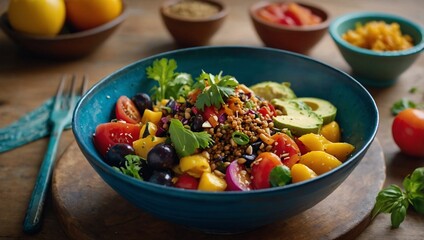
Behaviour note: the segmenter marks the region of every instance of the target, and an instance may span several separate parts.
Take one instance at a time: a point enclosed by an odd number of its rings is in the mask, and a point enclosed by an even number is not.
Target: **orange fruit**
[[[78,30],[85,30],[93,28],[99,26],[112,20],[120,15],[122,11],[123,5],[122,0],[65,0],[67,18],[70,24]]]
[[[44,36],[56,36],[61,30],[65,21],[65,4],[63,0],[10,0],[8,7],[8,19],[13,29],[23,33]]]

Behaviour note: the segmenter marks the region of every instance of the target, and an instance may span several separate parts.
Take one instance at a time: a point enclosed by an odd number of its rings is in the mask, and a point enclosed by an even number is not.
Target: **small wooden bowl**
[[[258,10],[274,2],[265,1],[261,1],[253,4],[250,8],[249,13],[255,29],[259,37],[266,46],[295,52],[299,53],[306,54],[319,42],[326,33],[330,22],[328,12],[321,8],[313,5],[300,2],[295,2],[298,4],[310,10],[314,14],[322,18],[322,22],[316,25],[306,26],[286,26],[281,24],[268,22],[257,15]],[[286,1],[275,2],[277,3],[282,3]]]
[[[125,8],[124,8],[121,14],[113,20],[100,26],[85,31],[75,32],[69,31],[66,26],[59,35],[52,37],[31,35],[22,33],[14,30],[11,26],[8,20],[7,13],[3,13],[0,18],[0,26],[8,37],[9,37],[19,46],[28,52],[38,56],[55,59],[72,59],[81,57],[87,55],[92,52],[100,46],[118,27],[126,18],[127,12]]]
[[[176,43],[182,46],[187,47],[196,46],[207,45],[212,37],[219,29],[222,25],[228,13],[227,7],[221,2],[214,0],[203,0],[201,1],[216,5],[219,9],[218,13],[209,17],[204,18],[200,19],[193,19],[181,17],[174,14],[170,14],[166,9],[173,5],[178,3],[183,0],[166,0],[160,8],[160,13],[164,23],[166,27],[174,39]]]

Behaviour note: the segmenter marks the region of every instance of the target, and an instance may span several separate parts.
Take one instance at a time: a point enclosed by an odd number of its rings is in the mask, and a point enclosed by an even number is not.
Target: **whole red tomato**
[[[403,153],[413,156],[420,157],[424,157],[424,111],[417,109],[406,109],[399,113],[395,118],[392,125],[392,134],[394,140]]]

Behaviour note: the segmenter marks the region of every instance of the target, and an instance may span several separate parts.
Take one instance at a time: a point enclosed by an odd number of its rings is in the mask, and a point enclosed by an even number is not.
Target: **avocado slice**
[[[266,82],[262,82],[254,85],[249,88],[256,94],[256,95],[269,101],[270,101],[275,98],[283,100],[288,99],[292,99],[296,98],[296,96],[292,89],[290,87],[290,83],[286,82],[280,83],[268,81]]]
[[[333,104],[326,100],[318,98],[308,97],[304,97],[302,98],[298,98],[298,100],[300,100],[307,104],[312,110],[313,111],[323,118],[323,125],[325,125],[335,120],[337,109]]]
[[[296,136],[300,136],[309,133],[319,133],[321,128],[323,124],[323,119],[306,104],[302,101],[298,99],[282,100],[278,99],[274,99],[270,102],[283,113],[281,115],[274,117],[274,124],[276,127],[281,129],[286,128],[290,130],[292,134]]]

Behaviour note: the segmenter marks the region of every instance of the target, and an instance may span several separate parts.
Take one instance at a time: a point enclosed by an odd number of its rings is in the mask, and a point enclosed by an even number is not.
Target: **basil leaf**
[[[406,212],[408,207],[408,202],[406,199],[405,201],[399,202],[393,209],[391,215],[391,223],[393,228],[398,228],[400,225],[404,220],[406,216]]]
[[[269,180],[270,178],[270,183],[272,187],[284,186],[289,183],[290,183],[292,179],[290,170],[287,166],[283,165],[280,165],[273,168],[270,173]]]

